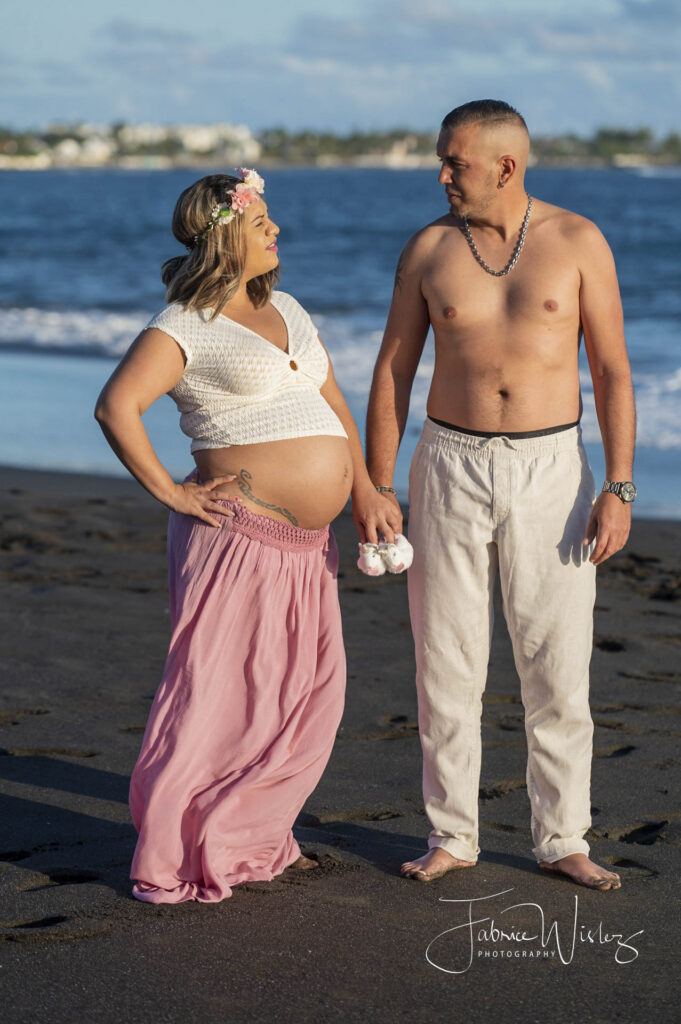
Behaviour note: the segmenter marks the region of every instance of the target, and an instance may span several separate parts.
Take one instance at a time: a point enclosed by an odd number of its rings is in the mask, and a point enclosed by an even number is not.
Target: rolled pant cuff
[[[587,842],[583,839],[572,837],[572,838],[561,840],[556,840],[533,849],[533,853],[538,861],[552,863],[566,856],[577,853],[582,853],[588,856],[590,848]]]
[[[434,836],[429,838],[428,843],[429,849],[440,847],[453,857],[462,860],[475,863],[481,850],[468,846],[457,838],[449,837]]]

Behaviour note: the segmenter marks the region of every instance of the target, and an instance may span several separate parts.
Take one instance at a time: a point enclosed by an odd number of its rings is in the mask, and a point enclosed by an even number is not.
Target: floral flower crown
[[[193,243],[191,248],[206,237],[216,226],[223,226],[233,220],[237,213],[242,214],[247,206],[256,201],[264,191],[264,180],[254,169],[237,168],[237,173],[242,180],[232,189],[227,191],[225,200],[217,204],[213,207],[208,225],[199,233],[193,236]]]

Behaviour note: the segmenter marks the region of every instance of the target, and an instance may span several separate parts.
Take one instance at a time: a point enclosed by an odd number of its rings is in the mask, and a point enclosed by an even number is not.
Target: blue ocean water
[[[3,172],[0,178],[4,214],[0,227],[0,244],[4,257],[0,265],[0,463],[112,474],[125,472],[106,445],[91,415],[95,399],[117,360],[149,317],[165,303],[158,270],[163,260],[181,251],[168,226],[176,195],[199,175],[192,171],[61,170],[38,172]],[[372,371],[390,300],[395,263],[404,243],[414,231],[446,210],[433,170],[343,169],[278,169],[266,173],[268,206],[280,227],[281,285],[308,308],[332,357],[336,374],[362,431]],[[681,355],[678,342],[681,319],[681,170],[640,174],[628,171],[532,169],[528,174],[528,190],[535,196],[576,211],[596,221],[610,242],[617,262],[636,390],[639,425],[635,479],[640,491],[636,514],[681,518]],[[174,404],[164,397],[144,419],[157,452],[173,474],[183,474],[192,466],[188,440],[179,431]],[[409,460],[423,421],[432,360],[429,342],[414,384],[409,422],[398,460],[395,484],[405,494]],[[589,372],[583,360],[584,433],[596,478],[602,477],[603,464]]]

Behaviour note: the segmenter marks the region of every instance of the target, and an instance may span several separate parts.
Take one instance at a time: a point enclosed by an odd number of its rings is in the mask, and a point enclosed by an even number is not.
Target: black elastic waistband
[[[488,438],[499,437],[503,436],[512,439],[519,439],[539,437],[561,432],[571,429],[579,425],[579,420],[572,423],[560,425],[538,430],[521,432],[495,431],[491,432],[472,430],[461,427],[429,416],[428,418],[433,422],[441,426],[467,435]]]

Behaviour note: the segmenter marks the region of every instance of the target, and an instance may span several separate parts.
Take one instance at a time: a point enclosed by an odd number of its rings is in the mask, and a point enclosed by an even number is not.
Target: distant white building
[[[157,144],[165,141],[175,134],[174,130],[162,125],[142,124],[122,126],[118,132],[118,139],[122,145],[131,147]]]
[[[85,163],[89,166],[96,166],[108,163],[115,156],[116,147],[111,137],[104,137],[98,134],[93,134],[85,138],[81,145],[81,163]]]
[[[70,137],[62,140],[52,147],[51,153],[53,162],[58,165],[66,166],[79,164],[82,153],[81,143],[74,138]]]
[[[220,155],[227,161],[247,163],[257,161],[261,153],[261,146],[246,126],[222,123],[207,125],[178,125],[174,130],[174,134],[187,152],[198,155],[206,153]]]
[[[261,147],[247,126],[222,123],[203,125],[162,125],[149,123],[124,125],[117,128],[89,123],[71,124],[53,123],[45,131],[46,136],[52,136],[48,144],[37,135],[35,143],[37,151],[33,156],[18,157],[8,144],[0,155],[0,167],[93,167],[111,165],[169,167],[185,159],[195,164],[205,157],[212,164],[249,166],[257,162],[261,154]],[[169,152],[153,153],[153,148],[169,141],[174,143]]]
[[[159,144],[170,140],[177,140],[185,152],[193,156],[199,156],[203,154],[214,154],[230,161],[252,162],[259,158],[261,151],[260,145],[246,126],[222,123],[204,125],[186,124],[164,126],[153,124],[125,125],[118,131],[119,142],[125,147],[133,148]]]

